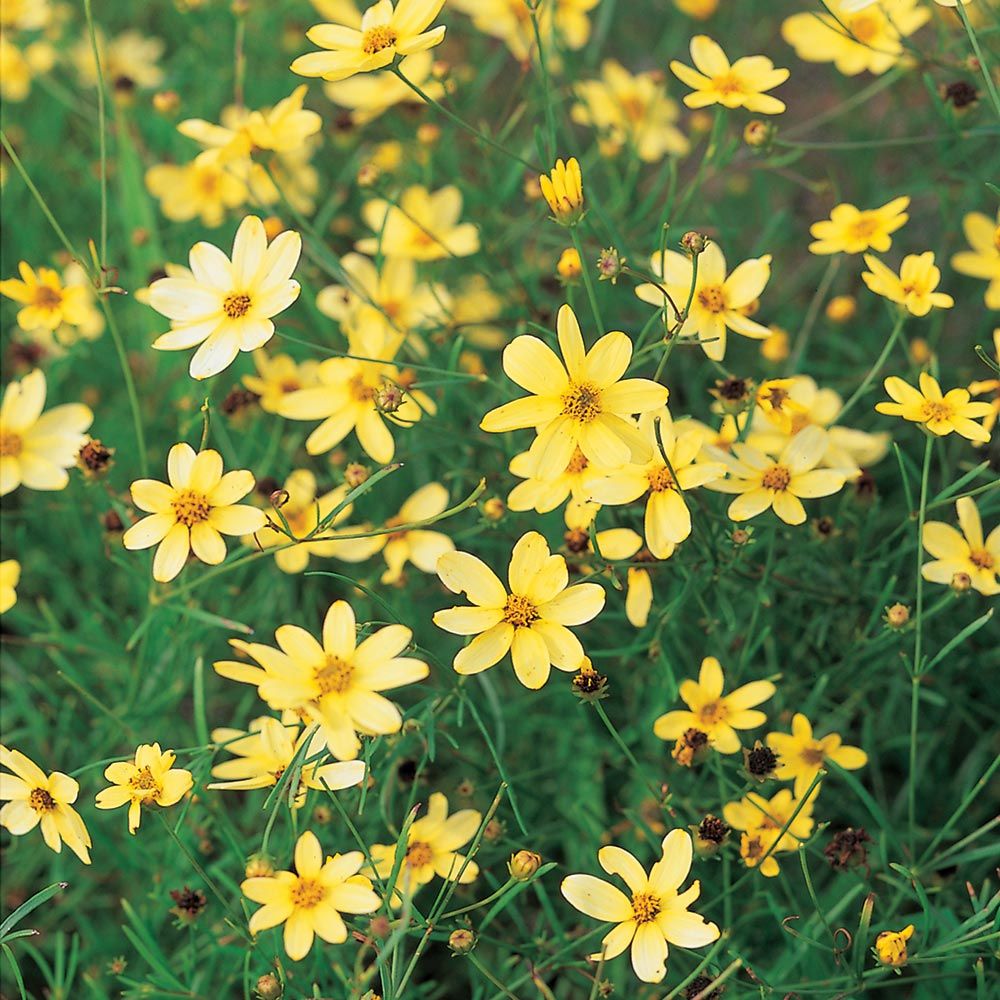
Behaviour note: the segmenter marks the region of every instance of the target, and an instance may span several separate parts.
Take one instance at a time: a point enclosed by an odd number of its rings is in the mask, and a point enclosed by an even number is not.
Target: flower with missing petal
[[[571,905],[588,916],[617,925],[602,939],[602,949],[590,957],[592,961],[611,960],[630,947],[633,970],[641,982],[658,983],[665,977],[669,943],[685,949],[703,947],[720,938],[720,931],[717,925],[687,910],[700,896],[700,882],[696,879],[685,892],[678,891],[690,872],[693,855],[692,839],[687,831],[674,828],[661,841],[661,858],[652,867],[648,875],[639,861],[630,853],[616,846],[602,847],[598,853],[598,861],[606,873],[619,876],[628,886],[628,895],[604,880],[588,874],[571,874],[562,881],[561,892]]]
[[[867,754],[860,748],[842,745],[841,737],[833,732],[821,738],[814,737],[812,725],[804,714],[796,712],[791,721],[791,734],[772,732],[767,735],[766,743],[779,757],[775,777],[779,780],[794,780],[794,793],[798,798],[803,795],[827,759],[847,770],[855,770],[865,766],[868,759]]]
[[[935,255],[931,250],[919,255],[910,254],[903,258],[899,276],[876,257],[866,254],[863,259],[870,270],[862,273],[862,279],[871,291],[901,305],[911,314],[917,316],[927,315],[932,308],[950,308],[955,304],[952,296],[935,290],[940,280],[940,269],[934,265]]]
[[[219,452],[208,450],[197,453],[185,442],[171,447],[167,462],[169,484],[150,479],[136,480],[131,487],[131,496],[136,507],[150,513],[125,532],[122,541],[127,550],[142,550],[158,545],[153,564],[153,578],[161,584],[172,580],[180,573],[191,550],[200,561],[213,565],[221,563],[226,557],[226,545],[222,535],[240,535],[252,533],[262,528],[266,521],[264,513],[256,508],[236,503],[254,488],[254,475],[245,469],[223,474],[223,462]]]
[[[895,402],[879,402],[875,408],[880,413],[897,416],[909,421],[922,424],[929,432],[937,436],[944,436],[955,432],[971,441],[988,442],[991,434],[975,419],[990,415],[992,408],[988,402],[970,402],[970,394],[965,388],[955,388],[943,394],[937,380],[926,371],[919,375],[919,389],[893,375],[885,379],[884,388]]]
[[[199,346],[188,367],[191,377],[199,380],[214,376],[229,366],[239,353],[257,350],[275,334],[272,317],[286,309],[299,297],[300,285],[291,277],[301,254],[301,237],[293,231],[282,232],[269,245],[263,223],[257,216],[246,216],[234,238],[232,261],[214,245],[199,241],[188,255],[192,277],[166,277],[153,282],[149,289],[149,305],[171,320],[171,330],[153,342],[154,349],[172,351]]]
[[[943,522],[931,521],[925,523],[922,538],[922,546],[935,560],[922,566],[922,578],[935,583],[950,585],[956,574],[966,574],[971,582],[971,587],[987,597],[1000,593],[1000,524],[984,539],[981,519],[975,502],[970,496],[957,500],[956,507],[961,531]]]
[[[438,610],[433,618],[435,625],[453,634],[477,637],[456,655],[453,666],[458,674],[476,674],[493,666],[510,652],[515,673],[522,684],[531,689],[540,689],[548,680],[551,666],[574,673],[584,659],[584,649],[568,627],[583,624],[597,616],[606,601],[603,587],[589,582],[568,587],[569,575],[564,556],[551,554],[544,538],[537,532],[527,532],[514,546],[508,573],[510,592],[487,565],[468,552],[452,552],[441,556],[436,569],[441,580],[453,593],[465,593],[473,606]]]
[[[128,803],[128,826],[130,834],[134,835],[140,824],[142,806],[157,805],[167,807],[174,805],[189,792],[193,785],[193,775],[189,770],[173,767],[176,757],[172,750],[162,751],[158,742],[150,745],[140,745],[136,750],[133,760],[111,763],[103,773],[112,786],[97,793],[96,804],[99,809],[114,809]]]
[[[892,245],[891,235],[907,223],[909,216],[906,210],[910,203],[910,196],[901,196],[876,209],[860,210],[855,206],[847,203],[840,204],[833,208],[829,219],[819,221],[811,225],[810,233],[815,239],[809,246],[809,251],[820,256],[839,253],[858,254],[870,249],[885,253]]]

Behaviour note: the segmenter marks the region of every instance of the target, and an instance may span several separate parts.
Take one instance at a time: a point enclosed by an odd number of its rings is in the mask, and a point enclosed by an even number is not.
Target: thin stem
[[[980,46],[975,32],[963,3],[959,2],[957,9],[979,64],[992,103],[996,112],[1000,117],[1000,95],[994,82],[988,65]]]
[[[107,191],[106,100],[105,84],[97,36],[92,14],[91,0],[84,0],[85,12],[96,69],[98,106],[100,166],[100,190],[101,198],[100,221],[100,265],[105,265],[107,257],[108,207]]]
[[[647,786],[658,801],[662,799],[662,793],[646,775],[644,770],[633,753],[623,740],[608,716],[603,706],[599,701],[594,701],[593,706],[614,741],[624,754]]]
[[[868,372],[857,389],[844,405],[836,418],[837,423],[841,422],[846,414],[859,400],[867,391],[887,360],[902,330],[906,316],[905,310],[900,309],[894,326],[876,362]]]
[[[569,230],[573,244],[581,261],[581,268],[588,299],[599,333],[602,337],[606,331],[596,299],[596,291],[590,271],[585,261],[582,242],[575,226],[570,226]]]
[[[832,284],[840,265],[841,259],[838,255],[832,257],[811,302],[797,339],[795,348],[790,359],[788,369],[790,373],[795,373],[804,356],[823,301]]]

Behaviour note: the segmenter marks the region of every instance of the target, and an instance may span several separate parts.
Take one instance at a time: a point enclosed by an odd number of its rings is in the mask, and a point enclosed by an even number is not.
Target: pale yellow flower
[[[963,229],[970,249],[953,255],[951,262],[954,269],[961,274],[989,281],[984,297],[987,308],[1000,311],[1000,211],[994,219],[984,213],[972,212],[963,218]]]
[[[198,217],[205,227],[213,228],[221,225],[228,210],[242,206],[250,196],[244,171],[234,171],[219,149],[209,149],[204,151],[188,164],[160,164],[150,167],[145,173],[145,184],[150,193],[160,201],[160,208],[166,218],[181,223]]]
[[[259,405],[265,412],[277,414],[284,398],[290,393],[317,385],[319,362],[312,359],[298,362],[286,354],[270,355],[262,349],[253,352],[253,361],[258,374],[242,376],[243,385],[259,397]]]
[[[141,807],[155,805],[168,808],[181,800],[193,787],[193,775],[189,770],[172,767],[177,757],[172,750],[162,751],[158,743],[138,745],[133,760],[111,763],[103,773],[112,786],[97,793],[96,804],[99,809],[114,809],[128,803],[128,827],[133,836],[141,823]]]
[[[723,817],[730,826],[743,832],[741,839],[741,857],[748,868],[758,868],[764,877],[773,877],[779,874],[780,866],[775,854],[797,850],[813,832],[814,824],[812,813],[820,787],[816,785],[808,801],[799,809],[801,800],[794,797],[790,789],[782,788],[769,800],[755,792],[750,792],[739,801],[726,803],[723,809]],[[786,831],[780,832],[790,822]]]
[[[131,29],[122,32],[108,41],[98,27],[96,34],[102,74],[106,83],[114,93],[122,97],[129,97],[135,89],[154,89],[162,85],[165,73],[158,63],[166,45],[161,39],[145,36],[141,32]],[[71,55],[82,81],[92,87],[97,85],[98,77],[92,42],[89,37],[84,37],[73,47]]]
[[[992,596],[1000,593],[1000,525],[994,528],[985,539],[981,519],[975,501],[970,497],[961,497],[956,504],[960,531],[943,522],[929,521],[923,525],[922,546],[935,560],[922,565],[923,579],[942,584],[951,584],[956,574],[967,574],[973,588],[983,595]]]
[[[423,99],[393,72],[386,70],[324,84],[324,94],[335,104],[350,109],[350,118],[353,125],[361,127],[373,121],[390,109],[400,104],[423,104]],[[440,100],[445,94],[444,84],[433,77],[433,55],[429,52],[421,52],[404,58],[399,65],[401,72],[433,100]]]

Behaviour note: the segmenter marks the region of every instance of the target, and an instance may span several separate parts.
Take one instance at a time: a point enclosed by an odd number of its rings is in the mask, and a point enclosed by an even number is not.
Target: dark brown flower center
[[[178,522],[190,527],[207,520],[211,511],[211,505],[205,495],[189,489],[178,491],[172,503],[173,511]]]
[[[512,594],[507,599],[504,609],[504,619],[516,628],[529,626],[541,618],[535,605],[523,596]]]
[[[42,813],[50,812],[56,808],[57,804],[47,789],[36,787],[30,793],[28,801],[31,808],[37,812]]]
[[[250,309],[251,305],[251,297],[244,293],[230,293],[225,298],[223,302],[223,311],[228,318],[233,319],[238,319],[244,317]]]

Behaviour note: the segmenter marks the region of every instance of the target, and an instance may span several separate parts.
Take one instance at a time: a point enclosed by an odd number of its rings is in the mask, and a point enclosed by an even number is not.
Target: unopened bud
[[[582,272],[582,264],[579,254],[575,248],[566,248],[562,253],[557,263],[556,269],[559,277],[565,281],[571,281],[579,277]]]
[[[893,629],[900,629],[907,625],[910,620],[910,610],[907,606],[899,603],[886,608],[884,620],[889,627]]]
[[[610,247],[602,250],[597,262],[598,276],[601,281],[608,280],[615,285],[626,264],[626,259],[620,255],[616,248]]]
[[[263,220],[264,231],[268,241],[272,241],[285,230],[285,223],[277,216],[272,215],[267,217]]]
[[[176,91],[172,90],[168,90],[158,92],[152,96],[152,104],[155,111],[160,114],[165,115],[173,115],[179,110],[180,104],[180,98]]]
[[[953,591],[957,593],[962,593],[966,592],[971,588],[972,582],[971,576],[965,572],[958,572],[953,575],[950,586]]]
[[[492,497],[483,502],[483,514],[489,520],[494,521],[498,521],[506,514],[506,504],[500,498]]]
[[[542,863],[542,857],[537,853],[527,850],[520,850],[512,855],[508,863],[508,870],[512,878],[518,881],[526,881],[535,875]]]
[[[272,973],[268,973],[261,976],[258,980],[255,987],[256,992],[260,1000],[279,1000],[283,995],[283,987],[279,979]]]
[[[344,470],[345,483],[353,489],[363,484],[369,477],[370,473],[368,468],[360,463],[352,462],[347,465]]]
[[[705,235],[695,231],[688,231],[682,237],[680,241],[681,247],[688,251],[693,256],[698,256],[704,251],[708,243],[708,239]]]
[[[836,323],[843,323],[852,319],[857,311],[857,301],[852,295],[840,295],[833,298],[828,302],[825,312],[828,319]]]
[[[389,382],[383,382],[382,386],[376,391],[374,401],[376,408],[383,413],[394,413],[401,407],[404,401],[403,390],[398,386]]]
[[[438,142],[441,136],[441,130],[439,126],[430,122],[421,124],[417,129],[416,135],[417,141],[423,145],[432,145]]]
[[[451,934],[448,940],[448,945],[452,952],[457,955],[465,955],[469,953],[474,949],[476,942],[475,935],[469,929],[458,929]]]
[[[274,874],[274,868],[272,862],[267,857],[260,855],[254,855],[248,861],[245,867],[245,878],[270,877]]]
[[[375,164],[369,163],[365,163],[360,167],[356,176],[356,181],[359,187],[370,187],[375,183],[381,175],[381,171]]]
[[[774,131],[772,126],[758,119],[753,119],[744,127],[743,138],[745,143],[752,148],[760,148],[766,146],[772,137]]]

